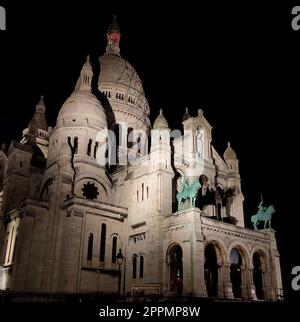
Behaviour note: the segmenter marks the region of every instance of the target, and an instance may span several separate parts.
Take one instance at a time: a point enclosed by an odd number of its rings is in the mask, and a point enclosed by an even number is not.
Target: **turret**
[[[171,153],[170,142],[170,130],[166,118],[164,117],[162,109],[160,109],[160,112],[154,123],[153,128],[151,132],[151,160],[155,163],[159,163],[164,164],[166,168],[170,166],[171,160],[171,156],[170,151]]]
[[[36,144],[40,148],[43,153],[46,159],[48,155],[49,135],[51,129],[48,125],[45,115],[46,107],[44,102],[44,98],[42,95],[39,102],[36,106],[36,109],[34,114],[29,123],[27,128],[23,130],[22,138],[21,143]]]
[[[244,215],[243,204],[244,198],[241,189],[241,183],[239,171],[238,160],[235,152],[231,146],[229,141],[226,149],[223,156],[228,168],[228,188],[231,192],[228,197],[227,202],[227,215],[234,216],[237,220],[237,225],[244,227]]]
[[[151,132],[151,147],[150,158],[152,169],[154,176],[155,180],[158,180],[158,187],[160,187],[157,192],[158,199],[157,202],[158,210],[165,214],[171,213],[172,209],[172,179],[174,175],[173,169],[171,163],[171,153],[170,134],[170,130],[166,119],[163,114],[161,109],[160,112],[154,123],[153,128]]]
[[[239,172],[238,160],[235,152],[232,148],[230,144],[230,142],[228,142],[228,144],[227,148],[224,153],[224,159],[228,167],[229,172],[232,173],[238,174]]]
[[[115,14],[113,17],[113,20],[109,26],[107,36],[107,43],[106,52],[107,54],[111,54],[120,55],[120,49],[119,44],[121,36],[120,31],[120,30]]]

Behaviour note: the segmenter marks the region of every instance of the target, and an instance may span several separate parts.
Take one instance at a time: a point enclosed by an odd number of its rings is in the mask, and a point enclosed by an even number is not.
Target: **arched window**
[[[117,237],[115,237],[117,236],[113,237],[112,244],[112,263],[116,263],[116,259],[117,247]]]
[[[74,140],[74,154],[77,154],[78,152],[78,137],[75,137]]]
[[[127,146],[128,148],[132,148],[133,146],[133,128],[129,127],[127,130]]]
[[[144,199],[144,183],[142,183],[142,202]]]
[[[100,249],[100,254],[99,258],[100,262],[106,261],[105,260],[105,255],[106,239],[106,224],[103,223],[101,226],[101,232]]]
[[[14,236],[14,231],[15,227],[13,225],[10,237],[9,250],[8,255],[8,259],[9,263],[11,261],[11,257],[12,247]]]
[[[262,266],[261,259],[261,255],[259,252],[255,252],[253,256],[253,280],[255,287],[256,295],[258,299],[263,299],[264,297],[263,283]]]
[[[87,259],[89,261],[93,260],[92,259],[93,247],[93,234],[91,233],[89,234],[88,243]]]
[[[118,147],[120,143],[121,125],[117,123],[115,126],[114,133],[115,131],[116,145]]]
[[[87,150],[87,155],[90,156],[91,156],[92,143],[92,139],[89,139]]]
[[[209,297],[216,297],[217,295],[218,279],[218,272],[217,257],[215,248],[213,244],[208,244],[205,249],[205,257],[204,270],[206,286],[207,293]]]
[[[179,295],[183,294],[182,293],[183,287],[183,252],[181,246],[177,245],[175,245],[169,250],[168,254],[169,270],[169,283],[170,291],[175,292]]]
[[[147,185],[147,199],[149,199],[149,187]]]
[[[137,203],[139,200],[139,191],[137,189]]]
[[[218,203],[217,206],[217,218],[220,222],[222,220],[221,211],[221,207],[222,207],[220,203]]]
[[[230,257],[231,266],[230,267],[230,278],[232,285],[232,290],[235,298],[241,298],[241,290],[242,278],[241,273],[242,259],[240,253],[237,249],[235,249],[235,248],[231,250]]]
[[[144,257],[142,254],[140,257],[140,278],[143,278],[144,276]]]
[[[132,272],[133,276],[132,274],[133,279],[136,279],[137,271],[137,257],[138,256],[134,255],[132,261]]]
[[[94,148],[94,158],[96,158],[97,151],[99,146],[99,142],[96,142]]]
[[[12,260],[13,263],[14,261],[15,255],[17,247],[18,240],[18,236],[16,236],[15,239],[15,243],[13,251]]]

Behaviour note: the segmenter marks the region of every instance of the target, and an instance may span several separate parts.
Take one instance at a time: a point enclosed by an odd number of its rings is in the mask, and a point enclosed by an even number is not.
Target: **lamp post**
[[[120,295],[121,281],[121,271],[120,269],[123,262],[124,257],[120,248],[119,251],[117,255],[116,256],[116,260],[118,267],[118,295]]]

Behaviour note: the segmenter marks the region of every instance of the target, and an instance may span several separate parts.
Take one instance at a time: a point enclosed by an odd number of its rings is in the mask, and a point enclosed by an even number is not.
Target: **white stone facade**
[[[0,288],[11,292],[56,293],[102,293],[138,296],[154,295],[165,296],[190,295],[200,297],[208,297],[277,300],[282,291],[280,264],[274,230],[255,231],[244,227],[243,198],[237,156],[229,145],[222,158],[212,146],[212,128],[199,109],[197,117],[192,117],[186,112],[183,122],[184,131],[182,135],[170,130],[162,110],[154,123],[152,131],[149,119],[150,109],[139,77],[131,65],[121,57],[119,48],[120,32],[115,20],[109,28],[107,52],[99,58],[100,72],[98,87],[103,101],[92,93],[93,70],[88,58],[84,65],[74,91],[61,108],[55,128],[49,128],[44,117],[45,105],[42,99],[30,124],[24,131],[21,143],[13,141],[7,151],[4,147],[0,153],[0,224]],[[176,196],[182,189],[185,178],[192,182],[199,181],[201,185],[194,208],[188,200],[183,202],[179,211]],[[116,257],[119,248],[124,256],[120,266]],[[109,135],[111,129],[118,138]],[[150,136],[152,144],[146,145]]]

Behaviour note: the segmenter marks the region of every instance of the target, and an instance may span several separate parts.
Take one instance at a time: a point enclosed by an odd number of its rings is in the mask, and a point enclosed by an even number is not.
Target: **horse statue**
[[[259,209],[257,213],[251,217],[251,221],[253,224],[255,230],[258,230],[257,226],[260,221],[264,221],[264,229],[266,229],[266,228],[267,222],[270,230],[271,228],[271,220],[272,216],[275,211],[275,209],[272,204],[267,208],[268,207],[263,207],[262,202],[261,202],[258,207]]]
[[[199,180],[196,180],[191,186],[189,183],[187,178],[185,178],[184,181],[182,191],[177,193],[176,197],[178,202],[178,210],[181,210],[181,203],[183,198],[185,200],[189,198],[191,203],[191,207],[195,207],[195,202],[198,191],[201,187]]]

